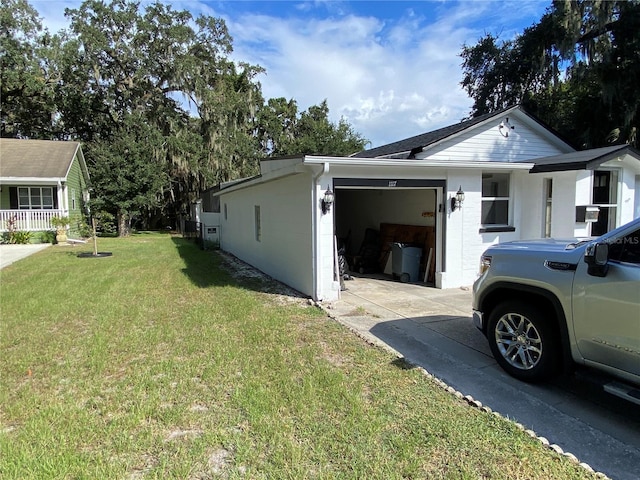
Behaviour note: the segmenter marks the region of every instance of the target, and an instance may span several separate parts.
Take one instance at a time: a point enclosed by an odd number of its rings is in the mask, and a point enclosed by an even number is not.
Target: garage
[[[344,256],[351,271],[366,274],[383,274],[384,278],[434,286],[436,269],[441,267],[442,258],[441,219],[437,208],[445,186],[445,180],[418,180],[334,178],[335,202],[334,222],[339,251]],[[393,252],[404,256],[394,264]],[[404,270],[411,274],[400,276],[396,273]],[[417,263],[417,272],[412,268]],[[402,247],[392,247],[399,243]]]
[[[543,196],[543,186],[550,178],[554,183],[552,208],[554,221],[549,234],[567,236],[582,231],[584,222],[575,221],[575,206],[590,205],[591,171],[584,166],[578,175],[568,168],[585,155],[599,166],[604,160],[611,161],[610,168],[620,168],[618,148],[589,153],[577,152],[518,106],[345,157],[306,155],[261,160],[259,175],[231,183],[216,192],[221,204],[220,247],[319,302],[339,299],[342,289],[336,245],[345,244],[345,256],[353,266],[393,280],[394,258],[404,259],[404,250],[393,256],[393,245],[399,243],[413,245],[420,250],[417,273],[410,283],[417,286],[432,285],[440,289],[467,287],[477,278],[478,260],[488,245],[524,238],[537,238],[541,233],[550,199]],[[618,190],[620,199],[616,207],[624,219],[633,214],[633,189],[623,185],[633,185],[634,167],[626,170],[627,179]],[[499,193],[489,189],[485,179],[500,172],[504,187]],[[499,218],[490,218],[482,213],[499,205],[505,213]],[[505,122],[513,127],[509,136],[502,135]],[[530,171],[541,158],[541,171]],[[374,248],[363,248],[371,240]]]

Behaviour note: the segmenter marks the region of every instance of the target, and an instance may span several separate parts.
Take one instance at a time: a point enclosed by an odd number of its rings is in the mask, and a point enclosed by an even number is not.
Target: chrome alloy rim
[[[521,370],[528,370],[534,368],[539,362],[542,356],[542,342],[540,334],[531,321],[526,317],[522,315],[513,313],[507,313],[498,320],[495,330],[495,337],[497,346],[504,359],[512,366]]]

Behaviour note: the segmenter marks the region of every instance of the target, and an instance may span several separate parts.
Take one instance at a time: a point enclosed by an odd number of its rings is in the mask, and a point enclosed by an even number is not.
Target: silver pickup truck
[[[481,257],[480,274],[473,287],[473,322],[486,336],[495,359],[503,369],[516,378],[527,381],[537,381],[564,371],[576,363],[594,368],[617,378],[604,388],[640,405],[640,218],[595,239],[583,241],[538,240],[509,242],[492,246]]]

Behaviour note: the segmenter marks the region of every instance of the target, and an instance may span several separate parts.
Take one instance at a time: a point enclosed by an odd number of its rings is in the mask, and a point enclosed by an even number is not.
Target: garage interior
[[[432,187],[411,188],[358,186],[340,186],[339,182],[335,182],[334,218],[338,252],[342,264],[346,261],[347,266],[341,265],[340,273],[372,275],[383,279],[421,284],[431,286],[435,285],[436,257],[437,189]],[[401,270],[412,269],[414,262],[418,262],[417,275],[403,276]],[[394,252],[405,258],[393,260]]]

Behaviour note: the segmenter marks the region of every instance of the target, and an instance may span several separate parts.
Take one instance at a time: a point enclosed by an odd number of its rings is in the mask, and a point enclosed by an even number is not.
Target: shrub
[[[18,222],[17,217],[18,216],[14,215],[6,221],[6,225],[7,231],[3,236],[3,243],[16,244],[29,244],[32,237],[32,232],[18,230]]]
[[[61,217],[53,216],[50,221],[51,226],[52,226],[58,231],[65,231],[67,226],[69,223],[69,218],[65,216]]]
[[[56,235],[54,231],[46,231],[40,232],[40,241],[43,243],[55,243],[55,239]]]
[[[33,232],[27,231],[14,231],[9,233],[9,244],[29,244],[33,236]]]
[[[90,238],[93,234],[92,229],[88,223],[87,224],[86,218],[82,215],[75,215],[72,220],[75,226],[74,231],[77,231],[81,238]]]
[[[117,229],[114,215],[106,211],[100,211],[93,215],[96,221],[96,228],[97,232],[106,235],[112,235],[116,233]]]

